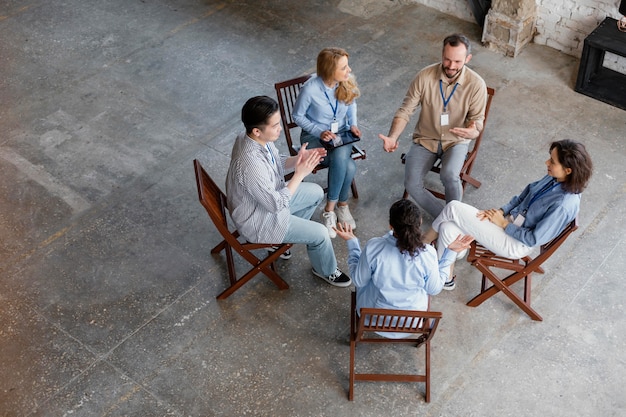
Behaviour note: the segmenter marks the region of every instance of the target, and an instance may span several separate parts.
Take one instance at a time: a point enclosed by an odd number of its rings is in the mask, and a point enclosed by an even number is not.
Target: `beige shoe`
[[[342,224],[345,223],[349,224],[354,231],[356,228],[356,223],[349,209],[349,205],[341,206],[337,205],[335,208],[335,212],[337,217],[337,222]]]
[[[330,212],[322,211],[322,221],[323,223],[326,227],[328,231],[330,238],[333,239],[337,236],[336,231],[333,229],[336,228],[337,222],[337,217],[335,213],[336,212]]]

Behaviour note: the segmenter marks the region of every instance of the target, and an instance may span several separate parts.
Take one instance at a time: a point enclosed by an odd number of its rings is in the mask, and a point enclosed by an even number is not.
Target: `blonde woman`
[[[355,99],[361,95],[348,62],[348,53],[342,48],[325,48],[317,56],[317,73],[305,83],[300,92],[293,111],[294,120],[302,129],[301,144],[308,143],[308,149],[324,147],[323,142],[330,142],[343,132],[349,131],[357,137],[362,136],[357,124],[357,105]],[[322,216],[322,220],[332,238],[336,237],[335,229],[337,222],[350,224],[353,230],[357,227],[348,207],[348,198],[352,181],[356,171],[356,165],[351,156],[351,145],[328,149],[328,154],[322,163],[328,166],[328,191],[327,200]]]

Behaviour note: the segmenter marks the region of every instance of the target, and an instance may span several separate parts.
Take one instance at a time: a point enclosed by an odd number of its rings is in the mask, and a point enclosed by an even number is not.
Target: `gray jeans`
[[[468,151],[469,144],[458,144],[443,152],[440,144],[437,153],[431,152],[419,144],[413,144],[406,157],[405,176],[404,184],[405,188],[418,205],[435,218],[440,214],[446,203],[455,200],[461,201],[463,192],[460,173]],[[431,194],[424,186],[424,179],[438,157],[442,159],[440,177],[445,189],[445,203]]]

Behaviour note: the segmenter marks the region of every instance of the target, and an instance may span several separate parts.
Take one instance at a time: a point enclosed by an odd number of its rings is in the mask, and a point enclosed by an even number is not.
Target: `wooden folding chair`
[[[481,182],[474,178],[471,174],[482,140],[483,135],[486,127],[487,119],[492,101],[495,91],[492,87],[487,87],[488,95],[485,110],[485,117],[483,123],[483,128],[478,137],[473,141],[473,145],[468,152],[466,159],[460,173],[463,191],[465,190],[468,183],[477,188],[481,187]],[[431,170],[433,172],[439,174],[441,169],[441,159],[437,159]],[[434,196],[441,199],[445,199],[445,195],[439,191],[428,189]],[[401,156],[402,165],[406,163],[406,155],[404,152]],[[408,192],[405,188],[403,196],[404,199],[408,198]]]
[[[466,304],[469,306],[476,307],[492,296],[501,291],[534,320],[541,321],[542,317],[531,307],[531,287],[532,273],[544,273],[541,265],[561,246],[568,236],[578,228],[577,219],[574,219],[556,238],[540,247],[540,253],[534,259],[529,256],[519,259],[514,259],[497,256],[475,241],[471,245],[467,260],[482,273],[481,292]],[[511,290],[510,286],[524,278],[524,289],[523,298]],[[515,271],[503,279],[500,279],[491,268]],[[492,285],[487,288],[487,280],[491,281]]]
[[[277,96],[284,133],[290,154],[293,156],[297,155],[300,146],[295,146],[291,135],[292,129],[299,128],[292,115],[296,100],[301,88],[312,75],[305,75],[281,82],[275,84],[275,88]],[[353,144],[351,157],[354,160],[366,159],[366,152]],[[354,198],[358,198],[358,192],[355,179],[353,179],[351,186],[352,193]],[[315,173],[329,167],[320,164],[312,171]],[[327,192],[327,187],[323,190]]]
[[[349,400],[354,400],[354,381],[363,381],[406,382],[425,382],[425,401],[430,403],[430,341],[433,336],[442,317],[442,312],[366,308],[362,308],[359,316],[356,309],[356,292],[352,292],[351,308],[350,355]],[[422,344],[425,348],[425,369],[423,374],[376,373],[355,373],[355,359],[356,347],[357,343],[414,343],[418,349]],[[406,333],[408,337],[399,339],[382,337],[376,333],[390,333]]]
[[[224,240],[212,249],[210,253],[215,254],[225,250],[226,254],[230,285],[227,289],[217,296],[217,299],[225,299],[260,272],[267,276],[281,290],[289,288],[288,284],[276,273],[274,263],[276,259],[290,248],[292,244],[251,243],[239,241],[239,232],[235,230],[231,232],[226,218],[227,197],[206,172],[198,160],[194,160],[194,164],[199,200],[205,209]],[[252,265],[251,269],[239,279],[237,279],[233,255],[233,249],[243,258]],[[258,249],[268,249],[273,247],[277,249],[270,253],[264,258],[260,259],[250,251]]]

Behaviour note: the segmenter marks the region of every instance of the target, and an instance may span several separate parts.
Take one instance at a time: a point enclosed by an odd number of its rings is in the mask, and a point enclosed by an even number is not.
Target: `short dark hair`
[[[556,148],[559,162],[563,167],[571,169],[571,173],[566,177],[565,181],[561,185],[564,190],[571,193],[581,193],[586,187],[593,171],[593,164],[590,156],[583,144],[569,139],[552,142],[550,146],[550,152]]]
[[[401,253],[407,253],[414,257],[426,247],[422,242],[422,235],[420,227],[422,222],[422,216],[420,210],[417,205],[410,200],[406,199],[402,199],[391,205],[389,212],[389,223],[393,229],[393,233],[397,240],[396,245]]]
[[[257,96],[249,99],[244,105],[241,111],[241,119],[246,129],[246,133],[251,133],[253,129],[262,127],[268,124],[269,118],[279,110],[278,104],[273,98],[266,96]]]
[[[456,47],[462,44],[466,47],[466,56],[471,54],[471,43],[469,39],[463,34],[456,33],[446,37],[443,41],[443,49],[447,45],[451,46]]]

